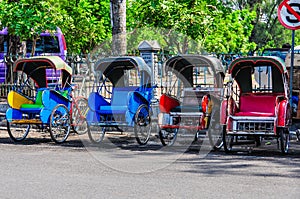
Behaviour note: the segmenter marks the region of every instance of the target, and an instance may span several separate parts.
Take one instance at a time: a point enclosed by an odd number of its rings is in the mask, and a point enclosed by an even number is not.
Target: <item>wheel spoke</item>
[[[103,127],[96,125],[89,126],[88,124],[88,133],[89,139],[90,139],[92,143],[98,144],[102,142],[104,138],[106,130],[106,129],[107,128]]]
[[[210,122],[208,130],[208,136],[210,144],[213,148],[213,149],[217,150],[221,149],[223,145],[222,132],[222,127],[219,123],[219,114],[216,113],[218,113],[217,110],[214,110],[212,113]]]
[[[279,137],[280,141],[279,144],[280,142],[280,147],[281,151],[283,154],[287,154],[289,149],[289,138],[290,140],[289,130],[287,129],[282,128],[278,128],[277,130]]]
[[[178,129],[172,129],[171,131],[163,130],[163,129],[159,131],[159,135],[161,142],[164,146],[170,146],[174,145],[175,142],[177,137]]]
[[[136,112],[135,117],[134,130],[137,142],[141,145],[145,145],[148,141],[150,139],[151,129],[152,128],[151,123],[151,119],[148,106],[144,104],[140,106],[139,107]]]
[[[59,104],[54,108],[50,117],[50,133],[51,137],[56,143],[60,143],[64,142],[67,138],[69,134],[70,130],[70,116],[67,108],[65,105]]]
[[[77,101],[75,98],[75,102],[72,105],[72,121],[73,129],[76,133],[80,135],[85,134],[88,130],[87,123],[85,118],[88,111],[88,104],[87,99],[83,98],[79,98]]]
[[[30,125],[28,124],[16,124],[9,122],[7,122],[7,126],[8,132],[9,135],[12,140],[17,142],[20,141],[24,140],[27,136],[29,132],[30,128]]]
[[[223,142],[224,150],[226,153],[230,153],[232,150],[232,144],[234,140],[234,136],[230,135],[227,135],[226,128],[225,124],[223,127],[223,134],[222,132]]]

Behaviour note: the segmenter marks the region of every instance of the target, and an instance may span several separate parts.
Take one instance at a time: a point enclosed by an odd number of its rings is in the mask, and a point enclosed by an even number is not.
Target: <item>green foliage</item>
[[[32,39],[36,38],[43,31],[47,30],[51,32],[55,31],[56,27],[60,27],[65,36],[67,43],[69,52],[83,52],[85,53],[91,50],[105,38],[110,36],[109,1],[93,0],[60,0],[62,1],[50,0],[41,1],[33,0],[21,0],[18,2],[9,2],[8,0],[0,1],[0,19],[2,27],[9,27],[9,33],[20,37],[21,40]]]
[[[252,22],[253,28],[251,34],[249,38],[249,42],[255,42],[256,46],[255,50],[261,51],[265,48],[273,48],[278,47],[276,48],[282,47],[283,44],[287,43],[291,43],[291,31],[285,28],[280,24],[277,15],[278,4],[282,2],[282,0],[228,0],[223,2],[225,5],[232,8],[236,10],[240,10],[247,9],[251,11],[256,11],[256,16]],[[296,33],[296,44],[300,37]]]
[[[0,2],[0,19],[2,27],[8,27],[10,33],[20,37],[21,40],[32,39],[36,38],[41,32],[47,30],[51,32],[55,31],[57,26],[60,26],[64,21],[64,15],[62,15],[56,5],[55,0],[44,1],[28,0],[21,0],[18,2],[11,2],[4,0]]]
[[[281,0],[184,0],[127,0],[127,32],[128,50],[135,50],[142,40],[157,40],[163,49],[169,51],[174,54],[211,52],[216,53],[231,53],[246,52],[254,50],[260,50],[266,47],[280,47],[285,43],[291,43],[291,31],[285,28],[277,20],[277,7]],[[23,40],[36,38],[44,29],[54,33],[56,26],[60,27],[66,38],[69,53],[87,53],[102,48],[102,52],[109,52],[111,37],[110,0],[20,0],[16,1],[0,0],[0,19],[2,27],[9,27],[9,33],[19,36]],[[300,34],[296,30],[296,46],[300,39]]]
[[[61,6],[61,10],[65,10],[68,14],[71,22],[69,26],[64,26],[64,33],[65,33],[69,51],[70,52],[79,53],[77,52],[87,53],[89,52],[105,39],[111,36],[110,19],[110,15],[109,11],[110,7],[108,0],[104,1],[98,0],[65,0],[60,2]]]
[[[250,12],[246,9],[239,11],[241,10],[234,11],[221,18],[215,18],[215,27],[212,28],[210,34],[207,35],[207,39],[205,41],[205,46],[209,52],[223,53],[237,53],[241,52],[243,53],[248,52],[255,49],[256,44],[253,42],[249,42],[249,37],[250,37],[253,26],[251,22],[255,19],[255,12]]]
[[[236,52],[253,50],[255,43],[249,43],[249,39],[253,26],[251,25],[254,18],[255,20],[255,12],[251,12],[247,9],[240,11],[232,12],[232,9],[223,5],[220,1],[216,0],[212,1],[179,0],[154,0],[150,1],[146,0],[129,0],[132,7],[129,12],[135,16],[135,21],[128,27],[134,27],[134,25],[140,27],[152,27],[161,28],[168,31],[164,38],[169,48],[171,47],[174,51],[173,45],[177,48],[177,53],[188,53],[209,51],[207,52],[221,53]]]

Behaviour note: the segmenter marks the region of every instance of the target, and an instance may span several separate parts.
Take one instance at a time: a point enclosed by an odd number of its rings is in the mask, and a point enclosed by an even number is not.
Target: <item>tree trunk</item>
[[[127,49],[126,30],[126,0],[111,0],[111,13],[112,33],[112,51],[113,55],[126,55],[127,53]]]
[[[32,58],[35,54],[36,46],[37,36],[34,36],[32,42],[31,56]]]
[[[13,83],[14,79],[15,79],[15,75],[13,72],[13,63],[17,60],[19,51],[20,51],[20,47],[21,45],[20,40],[18,36],[8,34],[9,39],[8,43],[7,60],[6,64],[7,64],[6,82],[9,83]]]

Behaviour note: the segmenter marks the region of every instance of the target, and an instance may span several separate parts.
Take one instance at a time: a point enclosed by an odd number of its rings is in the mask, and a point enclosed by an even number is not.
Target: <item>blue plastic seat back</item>
[[[92,111],[96,111],[100,109],[100,106],[110,106],[110,103],[105,100],[98,92],[93,92],[91,93],[90,94],[88,99],[88,103],[89,107]]]
[[[114,87],[112,98],[111,106],[128,106],[128,100],[130,93],[131,93],[139,88],[137,87],[116,87],[115,89]]]

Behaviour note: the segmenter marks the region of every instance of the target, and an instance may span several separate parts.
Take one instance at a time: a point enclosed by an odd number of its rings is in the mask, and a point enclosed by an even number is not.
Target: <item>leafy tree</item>
[[[218,53],[223,52],[241,51],[237,48],[243,47],[243,51],[251,50],[256,44],[247,45],[250,31],[250,34],[252,29],[251,20],[253,20],[253,13],[247,10],[244,10],[240,12],[232,12],[231,8],[227,6],[224,6],[222,2],[217,0],[209,1],[179,0],[154,0],[150,1],[142,0],[128,0],[133,7],[129,8],[132,16],[135,16],[135,21],[128,27],[153,27],[162,28],[165,32],[165,42],[168,46],[173,48],[176,47],[178,53],[204,52],[205,51]],[[235,23],[228,26],[226,23]],[[220,48],[220,44],[224,44],[222,48]],[[250,25],[246,24],[250,21]],[[243,29],[245,25],[247,28]],[[218,43],[217,47],[214,46]]]
[[[90,52],[104,40],[111,37],[110,14],[110,4],[109,0],[60,0],[59,3],[61,8],[61,12],[67,13],[69,22],[63,26],[68,46],[69,52],[80,53],[78,52],[86,53]]]
[[[56,27],[62,25],[64,20],[64,17],[59,11],[55,5],[55,0],[46,1],[24,0],[15,1],[11,0],[2,0],[0,3],[0,19],[2,28],[7,27],[10,37],[9,41],[8,54],[16,55],[19,54],[21,45],[20,46],[20,41],[23,41],[29,39],[33,40],[32,51],[30,52],[34,53],[36,41],[41,32],[46,30],[53,33],[56,29]],[[8,62],[7,67],[8,70],[6,80],[12,82],[11,72],[12,68],[12,63]],[[24,46],[23,53],[27,52],[26,51],[26,45],[22,45]]]
[[[249,41],[249,37],[250,37],[253,26],[251,23],[252,20],[255,19],[255,12],[251,12],[247,9],[241,10],[243,11],[238,10],[226,15],[227,16],[219,17],[214,19],[215,27],[211,28],[206,40],[205,41],[205,46],[210,52],[225,53],[247,53],[247,52],[255,49],[255,43]]]
[[[164,49],[174,53],[195,53],[206,52],[223,53],[256,50],[260,50],[266,47],[280,47],[284,43],[291,43],[291,31],[283,27],[277,19],[277,7],[281,0],[207,0],[200,1],[195,0],[127,0],[127,19],[126,23],[128,35],[127,40],[128,49],[133,50],[138,47],[139,42],[145,39],[152,40],[157,39]],[[61,28],[66,38],[69,53],[88,53],[101,48],[102,52],[111,50],[112,31],[110,9],[110,0],[38,0],[1,0],[0,5],[0,19],[2,27],[8,27],[12,39],[15,35],[14,41],[18,44],[18,40],[37,39],[40,32],[46,30],[54,32],[57,26]],[[300,34],[296,30],[296,45],[300,38]]]
[[[279,22],[277,14],[278,5],[283,1],[281,0],[232,0],[228,1],[224,1],[225,5],[230,7],[234,10],[239,10],[248,9],[256,12],[256,18],[252,21],[253,29],[248,41],[256,43],[256,46],[255,50],[263,50],[264,48],[275,47],[281,47],[285,43],[291,43],[291,35],[290,31],[283,27]],[[300,38],[295,38],[297,42]]]
[[[65,35],[69,53],[75,52],[77,53],[81,52],[86,53],[92,50],[97,45],[107,37],[109,37],[111,32],[110,26],[109,5],[109,1],[91,0],[63,0],[59,1],[53,0],[46,0],[42,1],[32,0],[20,0],[17,2],[6,0],[0,1],[0,19],[2,27],[8,27],[10,34],[20,37],[21,42],[23,40],[31,39],[35,42],[41,32],[47,30],[53,34],[57,27],[60,27]]]
[[[6,0],[0,1],[0,19],[2,27],[8,27],[9,34],[14,35],[19,37],[21,41],[29,39],[32,39],[34,43],[32,51],[34,54],[35,43],[37,39],[41,32],[47,30],[53,33],[56,29],[56,27],[64,23],[64,17],[58,10],[56,5],[55,0],[44,1],[28,0],[20,0],[16,2]]]

